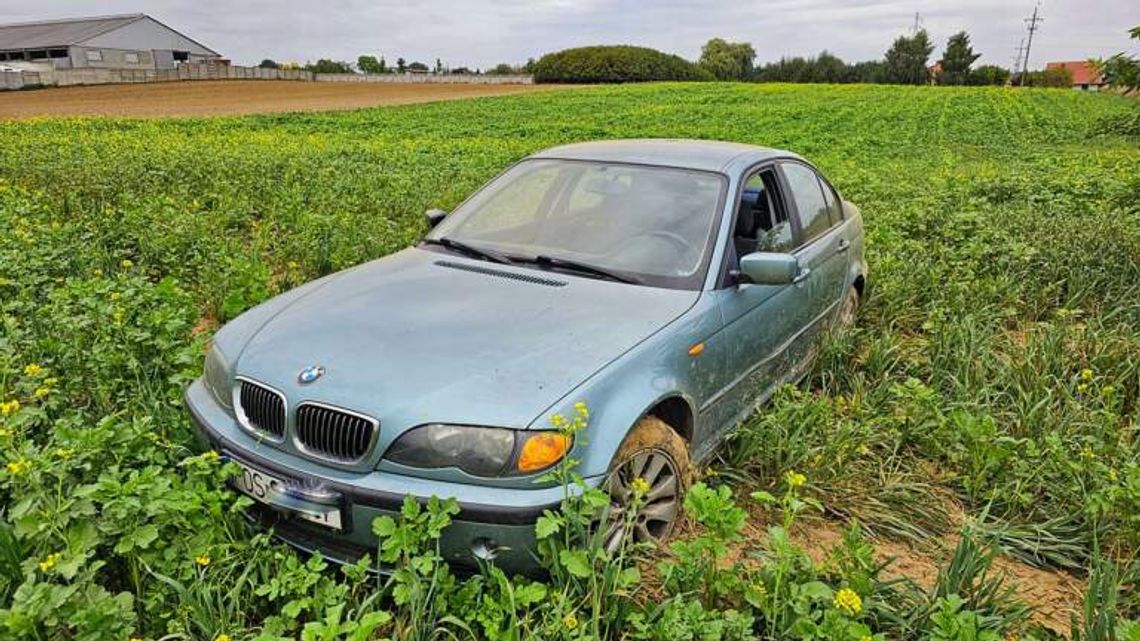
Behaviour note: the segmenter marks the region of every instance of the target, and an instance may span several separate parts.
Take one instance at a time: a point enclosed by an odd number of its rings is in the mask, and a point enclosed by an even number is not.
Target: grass
[[[766,551],[765,567],[778,568],[780,608],[714,572],[718,598],[674,590],[663,602],[646,604],[628,575],[583,582],[564,570],[547,584],[509,581],[490,570],[464,581],[433,573],[430,605],[415,600],[414,575],[403,587],[321,568],[255,533],[239,518],[243,503],[218,487],[219,465],[196,452],[179,392],[198,372],[208,330],[280,290],[410,245],[424,232],[423,210],[452,207],[497,171],[531,151],[562,142],[616,137],[688,137],[732,140],[792,149],[815,161],[867,220],[871,284],[856,332],[830,339],[806,387],[787,391],[743,426],[715,469],[742,499],[747,490],[783,491],[787,470],[807,475],[806,493],[832,515],[857,518],[868,533],[921,540],[955,531],[958,515],[1024,562],[1079,572],[1096,567],[1095,588],[1123,619],[1136,614],[1129,569],[1140,539],[1140,466],[1136,437],[1140,376],[1140,155],[1134,138],[1092,132],[1136,108],[1125,99],[1067,91],[846,86],[663,84],[615,87],[339,113],[174,121],[52,120],[0,124],[0,405],[0,609],[0,627],[16,638],[296,637],[305,626],[320,639],[370,635],[510,638],[509,633],[567,639],[587,628],[635,638],[676,638],[713,625],[722,638],[823,634],[915,638],[975,626],[1004,633],[1021,627],[1020,609],[970,601],[970,594],[994,594],[988,582],[967,594],[895,595],[854,561],[838,574],[807,566],[789,547]],[[865,613],[837,615],[817,582],[829,591],[853,584],[868,601]],[[1116,625],[1101,596],[1087,606],[1082,639],[1105,635]],[[610,618],[583,625],[602,608]],[[772,574],[740,575],[763,584]]]

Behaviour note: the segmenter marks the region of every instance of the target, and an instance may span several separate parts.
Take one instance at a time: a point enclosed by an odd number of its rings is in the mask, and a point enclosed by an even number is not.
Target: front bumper
[[[301,480],[342,496],[343,530],[338,531],[292,517],[288,510],[257,504],[251,513],[258,521],[272,528],[277,537],[296,547],[342,563],[353,563],[366,553],[375,553],[378,541],[371,531],[372,520],[383,515],[397,519],[405,496],[411,495],[424,504],[429,496],[455,497],[461,509],[440,537],[440,553],[450,563],[468,567],[476,563],[475,550],[495,549],[495,565],[508,572],[531,573],[538,569],[533,553],[535,520],[546,510],[558,509],[565,491],[561,486],[526,490],[445,483],[382,472],[359,474],[332,469],[263,444],[239,428],[235,421],[198,379],[186,390],[185,400],[203,445],[266,472],[288,479]]]

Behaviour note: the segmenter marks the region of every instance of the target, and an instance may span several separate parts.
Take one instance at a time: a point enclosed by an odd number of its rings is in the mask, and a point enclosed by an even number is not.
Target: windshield
[[[518,164],[484,187],[439,225],[427,238],[455,241],[522,262],[545,256],[554,260],[541,263],[547,268],[564,266],[561,261],[569,261],[621,275],[643,284],[679,288],[699,288],[726,180],[720,174],[691,170],[611,163],[558,160],[529,160]]]

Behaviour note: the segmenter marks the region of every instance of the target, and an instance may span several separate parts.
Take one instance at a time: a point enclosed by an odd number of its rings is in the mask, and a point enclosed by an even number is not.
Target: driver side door
[[[725,271],[718,288],[713,292],[722,317],[722,343],[724,347],[724,373],[719,390],[702,410],[702,419],[713,428],[713,440],[718,439],[769,397],[778,386],[786,381],[789,348],[799,331],[800,307],[805,304],[805,290],[801,282],[779,285],[756,284],[742,281],[734,274],[739,268],[739,256],[756,251],[791,253],[796,248],[798,232],[792,211],[784,197],[782,184],[774,165],[754,170],[744,182],[733,224],[733,233],[726,251]]]

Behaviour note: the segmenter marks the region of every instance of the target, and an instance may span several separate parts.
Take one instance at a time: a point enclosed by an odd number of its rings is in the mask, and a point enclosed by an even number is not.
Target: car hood
[[[237,360],[234,373],[270,384],[284,392],[290,405],[309,399],[363,412],[380,419],[385,441],[412,426],[429,422],[446,422],[523,428],[599,369],[686,311],[696,300],[697,292],[646,287],[472,260],[415,247],[336,275],[308,291],[291,298],[252,334]],[[317,381],[304,386],[296,379],[301,369],[320,364],[327,372]]]

